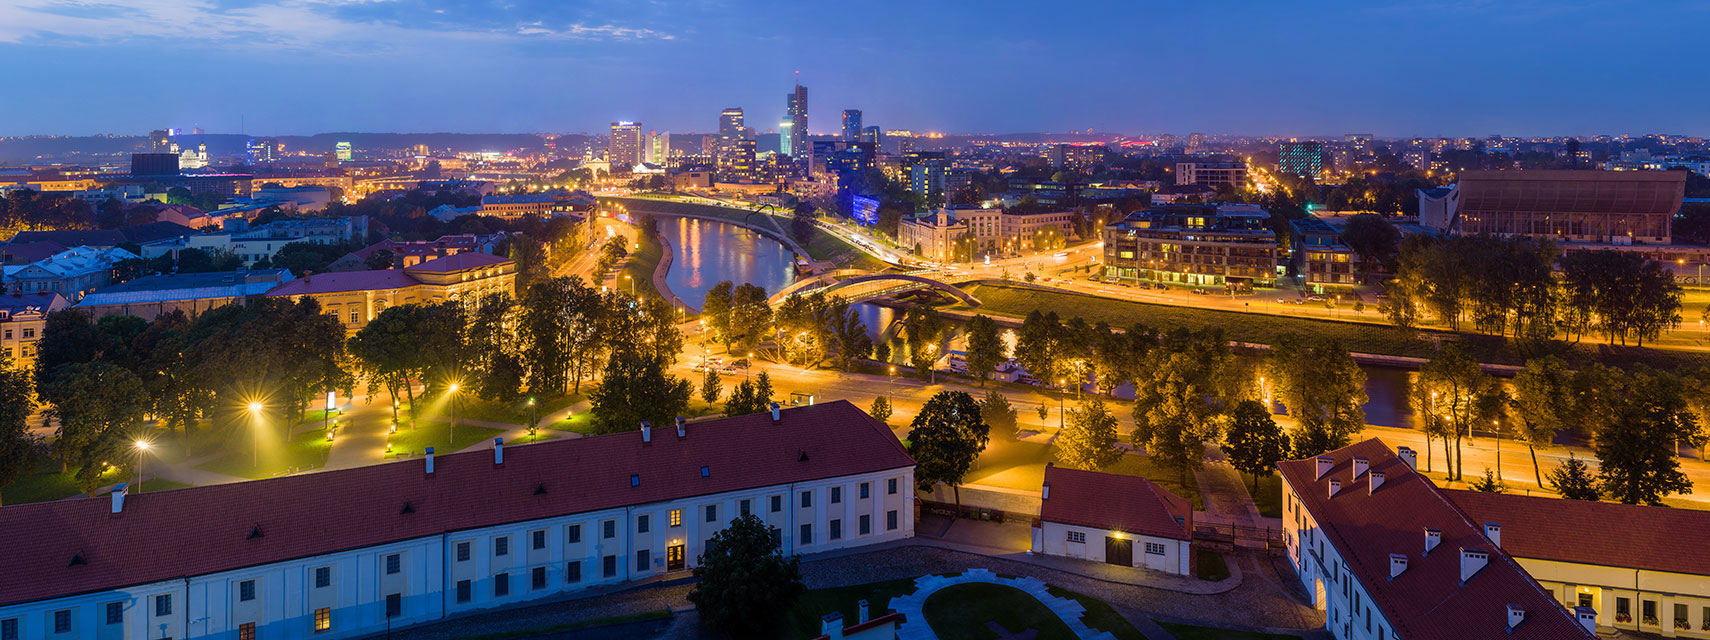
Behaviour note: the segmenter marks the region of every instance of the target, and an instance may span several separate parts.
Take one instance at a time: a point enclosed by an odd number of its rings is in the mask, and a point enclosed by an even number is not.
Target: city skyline
[[[173,7],[129,0],[99,6],[57,1],[0,8],[0,54],[33,62],[18,71],[22,82],[65,87],[68,78],[150,75],[168,69],[189,82],[140,102],[90,100],[84,91],[47,91],[8,109],[0,135],[80,135],[147,131],[164,126],[271,135],[340,131],[587,132],[613,120],[636,120],[670,131],[711,131],[715,110],[743,105],[758,122],[779,122],[785,115],[775,96],[796,71],[815,94],[812,135],[837,134],[841,109],[862,109],[866,121],[883,127],[960,133],[1205,131],[1239,135],[1324,136],[1359,130],[1387,137],[1584,135],[1657,132],[1699,136],[1710,129],[1710,116],[1676,108],[1704,97],[1668,59],[1690,59],[1688,34],[1705,9],[1673,2],[1615,9],[1599,4],[1455,3],[1428,5],[1209,8],[1110,5],[1075,14],[1041,16],[1009,9],[973,13],[949,7],[874,6],[871,11],[894,19],[823,24],[809,8],[750,5],[727,11],[709,4],[667,8],[598,3],[570,8],[539,4],[465,8],[428,2],[342,3],[297,0],[250,6],[202,3]],[[785,52],[689,75],[680,62],[762,49]],[[1144,25],[1134,38],[1086,38],[1086,17]],[[1656,61],[1633,65],[1611,52],[1642,50]],[[247,93],[272,96],[241,103],[212,98]],[[1539,96],[1572,95],[1539,111]],[[1067,78],[1062,87],[1028,79]],[[1582,34],[1598,34],[1595,48]]]

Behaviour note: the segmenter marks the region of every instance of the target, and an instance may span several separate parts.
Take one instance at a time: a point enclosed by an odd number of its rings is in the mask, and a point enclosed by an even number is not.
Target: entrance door
[[[1106,563],[1122,566],[1132,566],[1132,541],[1106,537]]]
[[[1593,596],[1589,593],[1579,593],[1577,599],[1578,606],[1591,607],[1593,606]]]
[[[685,557],[685,545],[674,545],[667,548],[667,571],[674,571],[683,570],[686,564]]]

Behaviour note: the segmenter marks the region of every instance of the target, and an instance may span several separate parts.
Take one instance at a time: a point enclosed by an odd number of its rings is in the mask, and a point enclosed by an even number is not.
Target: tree
[[[772,400],[772,392],[769,377],[766,373],[761,373],[756,382],[744,381],[736,386],[726,400],[725,411],[726,416],[736,416],[769,411]]]
[[[1606,250],[1602,251],[1577,251],[1563,256],[1560,261],[1571,324],[1584,328],[1593,327],[1593,320],[1611,344],[1618,340],[1625,345],[1630,337],[1641,347],[1646,339],[1655,340],[1663,330],[1677,327],[1681,320],[1681,288],[1665,265],[1638,253]]]
[[[55,444],[62,461],[77,468],[74,479],[83,492],[90,495],[100,486],[101,476],[112,462],[124,463],[132,429],[140,424],[146,409],[146,400],[142,383],[134,374],[114,364],[100,361],[57,366],[42,389],[42,397],[50,403],[49,417],[59,424]]]
[[[1580,460],[1570,452],[1569,460],[1551,472],[1549,479],[1552,486],[1566,499],[1594,501],[1600,500],[1601,493],[1597,486],[1595,478],[1584,461]]]
[[[590,395],[595,429],[601,433],[613,433],[638,429],[642,421],[660,425],[670,424],[687,409],[691,393],[690,383],[665,373],[666,364],[662,358],[625,350],[612,355],[605,369],[600,384]]]
[[[390,250],[380,249],[371,253],[364,261],[364,266],[370,270],[381,270],[392,269],[395,264],[395,256]]]
[[[979,402],[982,419],[990,428],[991,432],[1014,438],[1017,434],[1018,418],[1016,409],[1012,406],[1004,395],[995,389],[991,389]]]
[[[1600,463],[1599,473],[1602,492],[1614,500],[1629,504],[1661,505],[1663,496],[1673,493],[1691,493],[1691,482],[1680,469],[1678,461],[1672,454],[1677,439],[1696,430],[1696,420],[1676,398],[1671,398],[1660,392],[1627,398],[1617,409],[1613,420],[1599,432],[1595,445],[1595,451]],[[1652,389],[1662,385],[1652,382]]]
[[[873,418],[885,423],[892,414],[892,406],[887,396],[876,396],[868,412]]]
[[[764,287],[746,283],[735,288],[732,295],[730,330],[737,335],[735,345],[750,349],[763,338],[767,328],[772,322],[772,309],[767,298],[767,293]]]
[[[941,482],[952,486],[960,513],[959,486],[974,462],[989,444],[989,426],[983,422],[978,404],[967,393],[958,391],[940,391],[930,398],[913,420],[908,437],[910,454],[916,461],[915,477],[919,491],[930,491],[935,484]]]
[[[731,281],[725,280],[717,283],[707,291],[704,297],[701,315],[706,321],[716,339],[725,343],[727,352],[732,344],[732,309],[734,285]]]
[[[1483,476],[1470,484],[1470,487],[1475,491],[1491,493],[1504,493],[1506,487],[1495,475],[1493,471],[1488,467],[1483,471]]]
[[[28,422],[32,407],[30,374],[24,370],[15,368],[8,353],[0,350],[0,490],[29,470],[34,462],[34,439],[30,436]]]
[[[708,367],[704,374],[703,380],[700,391],[701,396],[704,402],[711,404],[717,402],[722,393],[722,381],[719,374],[714,368]]]
[[[1342,230],[1341,239],[1359,256],[1362,281],[1367,281],[1376,266],[1393,256],[1399,247],[1401,235],[1394,225],[1382,216],[1369,213],[1363,213],[1350,217]]]
[[[1062,326],[1055,312],[1042,313],[1035,309],[1026,317],[1018,333],[1014,351],[1017,362],[1032,375],[1039,380],[1048,382],[1056,377],[1061,348],[1059,344],[1059,338],[1062,332]]]
[[[935,308],[923,305],[910,306],[902,321],[909,353],[909,362],[920,378],[927,378],[939,355],[939,344],[947,327],[944,321]]]
[[[983,387],[997,366],[1003,363],[1006,356],[1005,347],[995,321],[984,315],[977,315],[966,324],[964,329],[966,336],[966,362],[969,372],[978,375]]]
[[[1564,362],[1552,355],[1547,357],[1528,360],[1524,369],[1517,373],[1512,381],[1513,395],[1507,409],[1509,424],[1515,425],[1517,437],[1527,445],[1534,466],[1535,478],[1541,488],[1544,481],[1536,458],[1536,447],[1550,445],[1558,431],[1565,429],[1577,419],[1572,373]]]
[[[1218,432],[1217,418],[1221,411],[1214,383],[1206,374],[1204,363],[1190,353],[1183,351],[1160,356],[1150,360],[1151,378],[1138,385],[1134,416],[1136,427],[1133,433],[1133,443],[1144,446],[1153,458],[1165,467],[1177,470],[1184,486],[1188,473],[1202,467],[1205,445],[1215,439]]]
[[[1290,449],[1288,436],[1274,420],[1269,409],[1259,401],[1247,400],[1239,403],[1233,409],[1223,448],[1232,466],[1238,470],[1253,476],[1253,491],[1258,492],[1258,480],[1271,474],[1278,462],[1287,458]]]
[[[1415,383],[1419,387],[1415,392],[1416,402],[1429,394],[1428,411],[1445,431],[1443,435],[1446,463],[1450,463],[1450,480],[1463,479],[1460,454],[1462,439],[1470,434],[1473,426],[1488,424],[1503,407],[1502,390],[1498,382],[1483,371],[1478,362],[1455,345],[1448,345],[1435,358],[1423,365]],[[1450,453],[1449,446],[1452,439],[1454,446],[1454,455]]]
[[[733,637],[761,637],[769,634],[805,591],[796,556],[785,557],[782,552],[780,531],[752,513],[734,519],[709,539],[693,570],[697,583],[687,598],[695,604],[703,622]]]
[[[827,338],[833,358],[838,369],[844,371],[852,371],[856,361],[867,358],[873,352],[873,341],[864,322],[860,318],[859,312],[851,308],[847,300],[839,296],[832,296],[826,300],[822,316],[826,325],[822,330]]]
[[[1366,376],[1339,341],[1332,338],[1310,338],[1285,333],[1276,340],[1267,359],[1267,367],[1280,399],[1300,424],[1299,432],[1292,438],[1298,456],[1311,457],[1346,446],[1365,425],[1364,405],[1368,399],[1365,390]]]
[[[1122,459],[1123,451],[1116,446],[1118,439],[1118,423],[1116,417],[1110,412],[1101,398],[1097,396],[1088,396],[1079,409],[1069,410],[1063,431],[1057,437],[1057,460],[1065,465],[1077,468],[1097,470],[1111,465]]]

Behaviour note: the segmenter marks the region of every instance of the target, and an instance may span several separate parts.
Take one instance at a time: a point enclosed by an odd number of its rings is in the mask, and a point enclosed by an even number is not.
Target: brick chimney
[[[1321,455],[1316,458],[1316,472],[1315,479],[1321,479],[1330,471],[1334,464],[1334,457],[1326,455]]]

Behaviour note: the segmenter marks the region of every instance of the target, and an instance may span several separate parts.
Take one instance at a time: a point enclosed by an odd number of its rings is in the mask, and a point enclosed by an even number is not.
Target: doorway
[[[1107,537],[1106,542],[1106,562],[1110,564],[1127,567],[1132,566],[1132,541]]]
[[[684,545],[673,545],[667,547],[667,571],[675,571],[684,570],[686,563]]]

